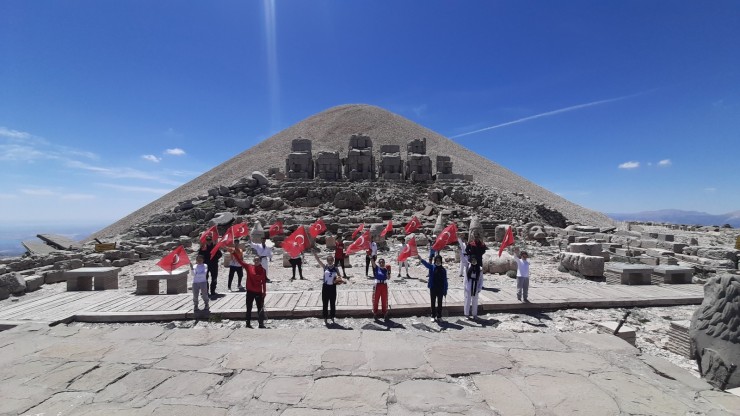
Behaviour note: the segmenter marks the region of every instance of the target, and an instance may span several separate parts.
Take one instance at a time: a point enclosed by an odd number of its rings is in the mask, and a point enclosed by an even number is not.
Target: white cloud
[[[172,149],[166,149],[165,154],[177,156],[182,156],[186,154],[186,152],[182,149],[178,148],[174,148]]]
[[[717,191],[717,188],[711,187],[706,187],[708,188],[704,188],[704,191],[709,193],[713,193]]]
[[[55,159],[56,157],[36,149],[36,148],[30,146],[19,144],[0,144],[0,161],[15,161],[32,162],[36,160],[40,160]]]
[[[668,167],[672,165],[672,163],[670,159],[663,159],[658,162],[658,166],[661,167]]]
[[[0,126],[0,137],[3,137],[12,139],[21,140],[29,139],[33,136],[26,132],[10,129]]]
[[[640,163],[635,161],[627,161],[629,162],[625,162],[619,165],[618,166],[619,169],[635,169],[639,167],[640,165]]]
[[[95,195],[88,194],[74,193],[70,193],[68,194],[64,194],[60,196],[60,199],[65,200],[87,200],[96,199]]]
[[[147,187],[133,186],[121,185],[105,183],[98,183],[97,185],[104,187],[113,189],[125,192],[150,193],[162,195],[172,191],[172,189],[155,188]]]
[[[21,189],[20,192],[26,195],[33,196],[54,196],[59,195],[59,193],[55,191],[49,189],[43,188],[27,188],[25,189]]]
[[[160,162],[162,159],[154,155],[148,154],[146,155],[142,155],[142,158],[148,161],[150,161],[156,163]]]
[[[72,168],[76,168],[90,171],[113,178],[122,179],[138,179],[155,181],[164,184],[178,186],[182,184],[181,182],[171,180],[165,177],[155,174],[149,173],[134,169],[125,167],[121,168],[117,167],[113,168],[105,168],[88,164],[78,161],[68,161],[66,165]]]

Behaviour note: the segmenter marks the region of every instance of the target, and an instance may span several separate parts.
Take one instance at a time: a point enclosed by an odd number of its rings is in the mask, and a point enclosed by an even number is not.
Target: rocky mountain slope
[[[245,177],[255,170],[266,172],[269,168],[277,167],[283,169],[293,139],[300,137],[312,139],[314,155],[320,151],[340,151],[341,157],[345,157],[350,136],[355,133],[367,134],[372,138],[375,154],[383,144],[399,144],[403,150],[409,141],[427,137],[427,153],[434,159],[438,155],[449,155],[453,161],[455,173],[474,175],[474,183],[505,193],[520,193],[535,203],[543,205],[562,213],[569,221],[600,226],[609,226],[614,222],[603,214],[583,208],[517,175],[509,170],[442,136],[409,120],[378,107],[366,105],[344,105],[329,109],[308,118],[256,145],[96,233],[91,238],[109,237],[123,233],[135,226],[145,223],[154,216],[168,212],[183,201],[205,195],[208,189],[221,185],[228,186]]]

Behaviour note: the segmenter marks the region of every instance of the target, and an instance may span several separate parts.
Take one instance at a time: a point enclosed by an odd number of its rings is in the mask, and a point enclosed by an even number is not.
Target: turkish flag
[[[289,237],[284,240],[281,246],[286,253],[287,253],[292,257],[296,257],[302,253],[306,249],[310,246],[305,230],[304,226],[299,226]]]
[[[447,245],[457,242],[457,227],[455,223],[449,225],[440,233],[432,247],[435,251],[439,251]]]
[[[392,235],[393,229],[392,220],[389,220],[388,224],[387,225],[384,230],[380,233],[380,236],[384,236],[388,233],[391,233]]]
[[[234,239],[233,232],[233,227],[231,227],[221,238],[214,247],[211,252],[211,257],[213,257],[218,250],[223,246],[227,246],[228,245],[233,244]]]
[[[182,245],[180,245],[174,250],[159,261],[157,264],[161,268],[171,274],[173,270],[186,265],[190,265],[190,260]]]
[[[245,236],[249,234],[249,230],[248,225],[245,221],[244,223],[238,224],[235,225],[231,227],[233,238],[239,238]]]
[[[498,256],[500,257],[504,249],[509,246],[513,244],[514,244],[514,238],[511,225],[509,227],[500,246]]]
[[[280,235],[284,233],[283,224],[281,221],[277,221],[272,225],[270,226],[269,231],[269,235],[270,237],[274,237],[276,235]]]
[[[369,230],[363,233],[359,238],[349,245],[346,251],[347,255],[364,250],[368,250],[371,246],[372,238]]]
[[[357,237],[355,236],[360,233],[364,230],[365,226],[365,224],[363,223],[353,232],[352,237],[353,239]]]
[[[321,218],[319,218],[316,222],[311,225],[309,231],[310,235],[314,238],[323,233],[327,230],[327,228],[325,224]]]
[[[420,228],[421,224],[417,217],[413,216],[410,222],[405,226],[405,230],[406,234],[408,234],[412,233]]]
[[[419,255],[418,254],[417,246],[415,238],[416,237],[412,237],[403,248],[399,255],[397,261],[402,262],[406,260],[410,257]]]
[[[206,238],[210,235],[213,241],[218,241],[219,237],[217,226],[218,225],[214,225],[204,232],[200,237],[200,241],[201,245],[206,245]]]

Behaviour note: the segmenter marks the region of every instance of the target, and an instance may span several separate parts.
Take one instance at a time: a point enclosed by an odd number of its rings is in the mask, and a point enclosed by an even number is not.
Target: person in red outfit
[[[345,267],[345,260],[346,256],[344,250],[344,243],[343,238],[341,234],[337,234],[336,239],[334,259],[335,259],[336,265],[341,266],[342,272],[344,278],[349,278],[346,274]]]
[[[265,269],[262,267],[260,257],[256,256],[253,260],[253,264],[249,265],[242,263],[247,272],[246,285],[246,327],[251,328],[251,314],[253,302],[256,302],[258,313],[258,318],[259,328],[265,328],[264,321],[264,299],[266,295],[266,285],[267,281]]]

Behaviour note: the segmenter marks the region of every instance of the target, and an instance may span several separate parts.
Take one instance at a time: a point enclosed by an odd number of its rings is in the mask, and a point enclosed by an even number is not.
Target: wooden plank
[[[283,293],[278,292],[276,293],[272,293],[270,296],[266,297],[265,307],[275,308],[275,305],[280,302],[283,296]]]
[[[306,307],[310,298],[310,293],[312,292],[302,291],[299,299],[296,304],[295,308],[302,308]]]
[[[28,303],[29,304],[21,304],[9,309],[1,315],[7,319],[16,318],[23,316],[31,316],[40,310],[51,310],[63,305],[72,303],[79,299],[94,295],[94,292],[66,292],[62,295],[51,300],[47,298],[41,298]],[[29,319],[27,318],[22,318],[21,320]]]
[[[337,299],[336,303],[337,307],[342,306],[348,306],[348,299],[349,297],[347,291],[337,291]]]

